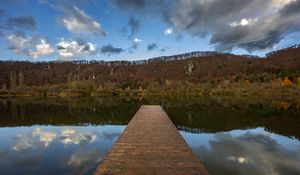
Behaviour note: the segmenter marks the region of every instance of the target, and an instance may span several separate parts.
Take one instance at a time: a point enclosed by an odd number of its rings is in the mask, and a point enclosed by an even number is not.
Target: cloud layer
[[[90,55],[95,53],[96,52],[96,48],[95,44],[81,40],[68,41],[64,39],[60,39],[62,40],[57,44],[56,48],[58,52],[60,59],[64,59],[63,60],[67,59],[71,59],[78,58],[84,55]]]
[[[140,26],[140,23],[135,17],[131,16],[128,22],[128,25],[130,29],[130,33],[129,38],[135,37],[133,36],[136,35],[139,30]]]
[[[105,36],[106,34],[103,30],[101,24],[93,19],[89,16],[82,10],[81,10],[75,6],[74,7],[69,9],[66,11],[67,15],[67,17],[63,18],[62,21],[66,28],[70,31],[76,34],[83,34],[92,35]]]
[[[50,45],[45,37],[33,36],[35,37],[28,37],[23,33],[14,33],[16,34],[9,35],[8,38],[7,38],[10,43],[9,49],[13,52],[18,54],[22,54],[30,56],[35,59],[39,57],[40,56],[48,56],[53,54],[54,52],[54,48]]]
[[[54,53],[54,48],[52,48],[52,46],[44,39],[40,39],[40,42],[35,45],[35,50],[29,52],[29,53],[32,57],[36,59],[37,58],[40,56],[44,56],[51,55]]]
[[[290,146],[283,141],[280,143],[272,137],[272,134],[259,134],[247,132],[239,136],[236,136],[226,133],[215,134],[213,138],[208,141],[209,147],[200,144],[200,145],[191,149],[200,157],[211,174],[243,174],[247,175],[254,174],[270,174],[274,175],[285,174],[299,174],[300,170],[299,163],[299,148]]]
[[[36,29],[36,23],[33,17],[29,15],[25,16],[15,17],[8,17],[7,22],[7,27],[10,29],[21,29],[19,28],[34,30]]]
[[[295,36],[300,36],[300,0],[229,0],[225,1],[221,0],[113,0],[102,2],[91,0],[37,0],[37,6],[32,8],[41,11],[49,12],[49,16],[45,16],[46,22],[34,12],[28,11],[30,4],[26,0],[22,3],[17,3],[5,0],[0,10],[0,38],[5,40],[3,49],[8,48],[9,52],[2,52],[1,57],[6,58],[11,52],[26,55],[32,58],[46,57],[53,60],[52,54],[62,59],[72,59],[97,54],[109,55],[122,53],[126,52],[139,54],[144,51],[164,51],[168,48],[171,53],[178,47],[177,41],[182,42],[181,52],[187,52],[205,44],[206,48],[236,53],[254,52],[259,55],[275,49],[279,49],[300,42]],[[97,49],[95,43],[103,46]],[[169,47],[161,48],[162,44]],[[158,55],[154,52],[148,55]],[[63,36],[66,40],[60,40]],[[108,35],[104,30],[109,31]],[[61,27],[56,29],[57,25]],[[114,32],[120,33],[120,36]],[[106,37],[99,37],[109,35]]]
[[[208,0],[138,0],[128,0],[122,1],[114,0],[112,3],[121,9],[130,9],[136,12],[151,13],[151,9],[156,9],[155,12],[161,12],[157,16],[171,28],[180,33],[186,33],[196,37],[210,37],[210,42],[218,50],[229,50],[240,48],[250,51],[261,50],[272,48],[282,40],[288,34],[299,31],[300,23],[300,0],[266,0],[262,1],[256,0],[230,0],[226,1],[220,0],[216,0],[212,1]],[[170,33],[168,30],[166,34]]]
[[[4,35],[5,32],[13,32],[17,31],[19,32],[25,30],[33,31],[36,30],[36,22],[34,18],[30,15],[14,16],[9,16],[8,12],[2,9],[0,9],[0,37]]]
[[[147,45],[147,51],[152,51],[158,49],[158,47],[156,43],[151,43]]]
[[[123,48],[115,47],[110,44],[106,45],[105,45],[101,47],[100,52],[103,54],[111,55],[114,54],[118,54],[124,51],[124,50]]]

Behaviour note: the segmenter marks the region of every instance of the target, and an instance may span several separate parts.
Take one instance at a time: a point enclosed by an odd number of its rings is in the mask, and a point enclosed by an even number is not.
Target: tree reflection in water
[[[180,97],[168,98],[164,97],[148,98],[105,97],[101,98],[76,98],[72,99],[64,98],[41,99],[31,98],[16,98],[0,99],[0,174],[91,174],[121,133],[138,109],[143,104],[161,104],[162,100],[167,100],[165,109],[169,116],[193,150],[201,159],[212,175],[231,174],[300,174],[299,166],[300,158],[300,126],[300,112],[298,107],[299,103],[288,101],[284,102],[264,99],[225,99],[215,98],[205,99],[197,97]]]

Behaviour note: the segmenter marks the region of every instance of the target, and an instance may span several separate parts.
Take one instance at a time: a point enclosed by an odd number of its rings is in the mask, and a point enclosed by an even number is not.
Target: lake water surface
[[[51,99],[23,98],[16,98],[0,99],[0,175],[21,174],[92,174],[96,167],[105,156],[133,116],[142,104],[159,104],[164,100],[167,104],[165,110],[195,154],[201,159],[211,175],[230,174],[282,174],[287,175],[300,174],[300,110],[298,104],[286,102],[251,102],[237,101],[233,102],[224,99],[175,98],[171,99],[159,98],[133,98],[105,97],[101,98],[81,98],[67,99],[55,98]]]

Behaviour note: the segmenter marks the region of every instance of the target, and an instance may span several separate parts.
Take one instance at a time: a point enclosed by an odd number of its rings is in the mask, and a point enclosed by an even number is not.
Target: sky
[[[291,46],[300,43],[300,0],[187,0],[1,0],[0,7],[0,60],[17,60],[40,61],[65,60],[140,60],[165,55],[171,55],[195,51],[210,51],[231,52],[237,54],[252,54],[262,56],[271,51]]]

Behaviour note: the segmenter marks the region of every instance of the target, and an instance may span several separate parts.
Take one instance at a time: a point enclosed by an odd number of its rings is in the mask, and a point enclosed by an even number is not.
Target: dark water
[[[110,149],[134,114],[142,104],[159,104],[165,99],[166,110],[170,117],[194,152],[202,161],[212,175],[227,174],[300,174],[300,113],[299,104],[296,103],[260,100],[228,99],[204,99],[183,97],[170,99],[156,98],[126,98],[108,97],[104,98],[46,99],[27,98],[0,99],[0,175],[15,174],[92,174],[96,167]]]

